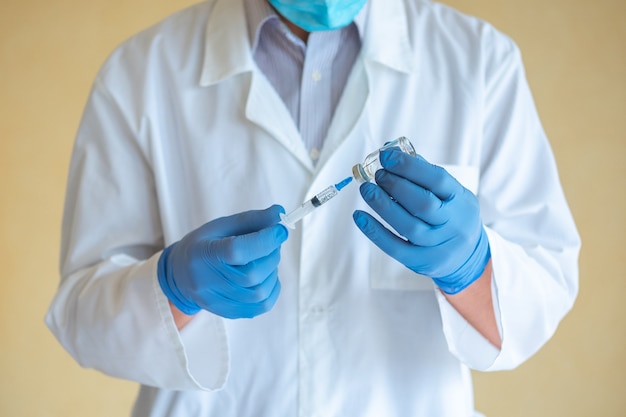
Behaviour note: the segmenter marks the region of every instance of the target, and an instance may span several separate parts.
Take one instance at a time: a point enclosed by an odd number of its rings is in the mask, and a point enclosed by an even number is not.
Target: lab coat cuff
[[[492,288],[502,342],[500,353],[486,370],[491,371],[514,369],[533,355],[551,338],[560,320],[571,307],[573,300],[567,294],[567,290],[554,278],[556,272],[551,274],[545,270],[551,266],[549,257],[542,248],[528,249],[532,256],[519,246],[510,242],[493,230],[486,228],[490,243],[492,255]]]
[[[172,381],[175,389],[194,390],[204,390],[208,391],[221,389],[225,383],[229,372],[229,348],[223,318],[204,311],[199,313],[179,331],[176,326],[171,310],[168,299],[160,287],[156,272],[157,262],[155,262],[155,270],[153,286],[155,298],[167,336],[171,343],[177,362],[177,366],[183,370],[186,377],[177,382]],[[156,256],[156,261],[160,257]]]
[[[453,307],[439,290],[435,290],[440,310],[444,334],[447,342],[449,351],[469,368],[481,371],[489,369],[496,360],[501,351],[493,345],[486,339]],[[496,316],[496,320],[499,321],[499,312],[495,310]],[[494,300],[494,306],[498,302]]]

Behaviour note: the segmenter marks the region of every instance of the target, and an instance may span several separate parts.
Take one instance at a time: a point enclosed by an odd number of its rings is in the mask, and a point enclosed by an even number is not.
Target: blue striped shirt
[[[315,163],[322,147],[335,110],[353,65],[360,50],[367,6],[361,11],[353,23],[339,30],[331,31],[312,32],[309,36],[306,44],[289,30],[266,0],[246,0],[245,5],[249,36],[255,62],[279,94],[293,118],[311,158]]]

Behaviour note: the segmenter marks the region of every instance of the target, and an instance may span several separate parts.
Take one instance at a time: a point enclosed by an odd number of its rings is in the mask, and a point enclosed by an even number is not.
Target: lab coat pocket
[[[434,284],[430,278],[421,274],[417,274],[376,247],[372,247],[370,258],[370,286],[372,289],[395,290],[431,291],[435,288]],[[477,167],[470,166],[450,165],[440,165],[445,169],[465,187],[476,194],[478,189],[479,176]]]

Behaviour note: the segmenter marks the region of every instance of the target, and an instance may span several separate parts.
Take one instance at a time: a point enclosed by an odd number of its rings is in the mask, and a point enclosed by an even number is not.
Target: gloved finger
[[[223,264],[224,268],[228,268],[224,271],[224,275],[228,275],[228,279],[235,285],[242,288],[249,288],[258,285],[264,281],[270,274],[276,270],[280,261],[280,249],[276,249],[267,256],[254,260],[247,264],[239,266]]]
[[[383,169],[376,172],[375,176],[376,182],[383,190],[403,207],[408,212],[413,216],[417,217],[430,225],[440,225],[445,223],[449,220],[448,211],[443,209],[443,202],[429,190],[424,188],[417,184]]]
[[[414,183],[430,191],[441,200],[447,200],[457,193],[462,186],[443,168],[439,166],[431,164],[420,155],[412,156],[404,153],[396,149],[392,148],[387,150],[382,151],[380,157],[381,164],[385,169]]]
[[[252,210],[239,213],[229,216],[218,218],[202,226],[209,237],[222,237],[243,235],[255,232],[269,227],[276,224],[280,221],[280,214],[285,212],[284,208],[279,205],[274,205],[262,210]]]
[[[437,229],[418,218],[413,216],[408,212],[401,205],[394,201],[378,186],[366,182],[361,185],[360,190],[362,197],[371,208],[375,211],[392,227],[401,235],[408,239],[412,244],[422,246],[433,246],[441,243],[440,234]]]
[[[223,262],[232,265],[245,265],[255,260],[265,257],[280,247],[288,236],[288,232],[284,226],[276,224],[276,225],[255,232],[237,236],[231,236],[220,239],[209,241],[207,245],[209,256],[215,256]]]
[[[280,280],[276,280],[275,284],[267,298],[253,303],[244,303],[223,298],[220,298],[206,307],[206,309],[223,317],[231,319],[244,318],[252,318],[267,312],[273,308],[279,296],[281,289]]]
[[[261,283],[253,287],[246,289],[255,293],[253,298],[255,303],[262,303],[269,299],[280,284],[278,274],[278,270],[276,269]]]
[[[271,294],[278,280],[278,271],[275,269],[258,284],[247,288],[238,286],[228,279],[224,279],[216,292],[218,292],[221,297],[238,303],[249,304],[253,304],[261,302],[268,298]]]
[[[358,210],[353,213],[353,218],[358,228],[377,246],[387,254],[405,265],[411,265],[416,255],[422,249],[416,246],[396,235],[386,228],[379,222],[369,214],[362,211]]]
[[[280,280],[276,280],[275,286],[267,298],[256,303],[248,305],[249,307],[243,311],[242,317],[251,318],[269,311],[272,309],[279,297],[281,289],[281,285]]]

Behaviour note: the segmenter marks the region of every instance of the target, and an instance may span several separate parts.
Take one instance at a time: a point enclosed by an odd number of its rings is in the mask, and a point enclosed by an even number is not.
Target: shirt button
[[[309,151],[310,158],[314,161],[318,160],[319,156],[320,156],[320,152],[318,149],[314,148]]]
[[[312,73],[312,77],[313,81],[318,82],[322,79],[322,73],[318,70],[314,70]]]

